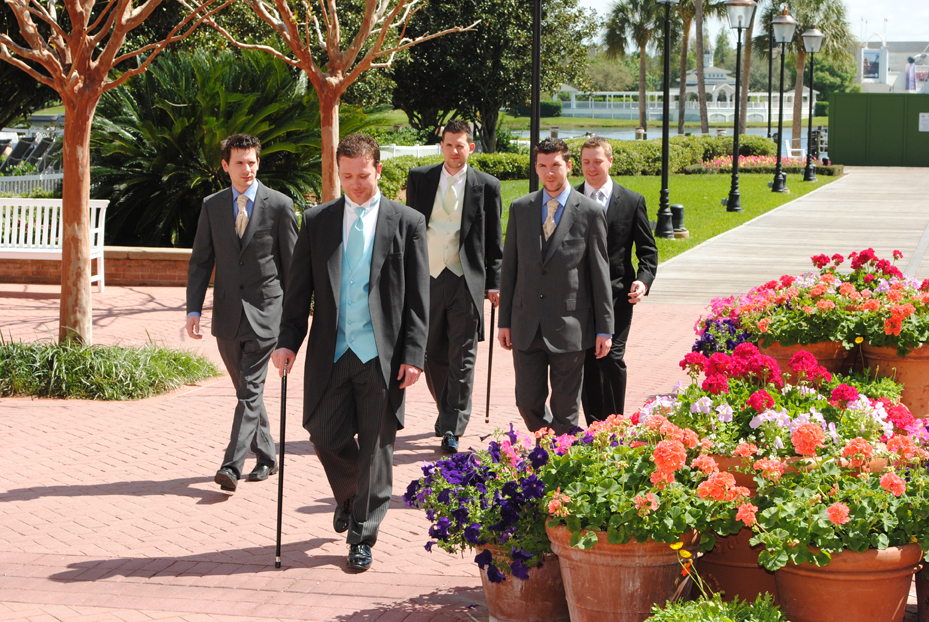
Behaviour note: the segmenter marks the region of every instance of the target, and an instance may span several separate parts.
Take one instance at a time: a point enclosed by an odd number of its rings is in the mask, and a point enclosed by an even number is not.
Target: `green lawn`
[[[684,205],[684,224],[691,234],[688,239],[678,240],[658,239],[659,261],[665,261],[726,231],[837,179],[833,177],[819,176],[816,183],[804,183],[801,175],[789,175],[787,181],[791,194],[772,193],[766,184],[773,179],[773,175],[749,174],[740,174],[740,185],[742,212],[730,214],[721,204],[721,199],[728,196],[731,183],[731,175],[716,174],[712,175],[674,175],[669,179],[670,203]],[[620,184],[645,196],[650,220],[655,220],[659,202],[661,180],[659,176],[622,176],[613,178]],[[505,230],[509,206],[513,200],[528,193],[528,180],[502,182],[503,218]],[[584,180],[581,176],[570,180],[573,187]]]

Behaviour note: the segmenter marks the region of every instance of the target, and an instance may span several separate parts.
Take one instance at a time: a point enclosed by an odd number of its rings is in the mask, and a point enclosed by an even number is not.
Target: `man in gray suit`
[[[657,246],[650,227],[644,197],[621,186],[612,180],[609,174],[613,160],[611,144],[605,139],[594,135],[581,146],[581,163],[585,179],[576,189],[601,205],[607,215],[607,240],[614,314],[614,326],[611,349],[608,355],[598,359],[591,348],[586,355],[582,401],[587,424],[604,419],[611,414],[624,414],[627,372],[624,356],[633,314],[633,307],[646,296],[656,275],[658,254]],[[638,261],[637,271],[632,262],[632,248],[634,244]]]
[[[484,318],[483,305],[485,290],[493,306],[498,305],[500,268],[502,259],[501,192],[498,179],[467,166],[468,158],[475,148],[470,128],[463,120],[451,120],[443,129],[442,140],[443,164],[413,168],[407,176],[407,204],[424,215],[427,222],[430,280],[429,336],[427,341],[425,374],[428,387],[438,407],[438,416],[435,426],[436,436],[442,437],[441,449],[447,453],[457,453],[459,437],[465,432],[471,412],[474,371],[478,342],[483,339]]]
[[[187,293],[187,335],[200,340],[200,319],[206,292],[215,266],[215,277],[212,334],[216,337],[219,352],[236,389],[237,402],[231,436],[222,464],[214,479],[223,491],[234,492],[242,475],[244,462],[250,448],[257,456],[257,465],[247,478],[251,481],[261,481],[277,471],[275,446],[262,396],[269,358],[277,342],[285,283],[297,234],[296,219],[291,199],[262,185],[256,178],[259,165],[260,141],[252,136],[238,134],[227,138],[221,143],[223,168],[230,176],[232,187],[204,199],[189,265]]]
[[[392,454],[397,430],[404,426],[404,389],[417,381],[423,368],[428,320],[428,268],[425,219],[417,211],[384,198],[376,186],[381,170],[379,146],[372,137],[356,134],[342,138],[336,151],[340,182],[346,196],[306,211],[296,246],[285,299],[279,342],[271,360],[279,369],[290,368],[307,332],[311,300],[315,300],[308,340],[304,384],[304,423],[337,502],[332,526],[337,533],[348,532],[348,567],[363,572],[372,564],[371,547],[376,543],[379,525],[388,510],[392,489]]]
[[[578,424],[585,350],[594,346],[598,358],[610,351],[613,317],[606,244],[606,220],[603,208],[572,188],[567,179],[571,169],[570,153],[566,142],[548,137],[537,146],[536,169],[544,189],[515,200],[510,208],[502,269],[498,340],[505,349],[512,350],[516,379],[516,401],[519,412],[532,432],[547,426],[560,435]],[[549,374],[552,393],[550,408],[546,404]]]

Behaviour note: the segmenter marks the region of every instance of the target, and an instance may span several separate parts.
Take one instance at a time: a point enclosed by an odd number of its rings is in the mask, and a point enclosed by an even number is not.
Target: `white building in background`
[[[856,56],[858,71],[856,82],[860,83],[864,93],[903,92],[929,93],[929,42],[889,42],[875,34],[866,41],[860,43]]]

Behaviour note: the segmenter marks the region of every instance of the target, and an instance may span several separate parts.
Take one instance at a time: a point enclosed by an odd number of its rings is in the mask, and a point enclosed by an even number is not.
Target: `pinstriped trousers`
[[[379,525],[385,516],[391,500],[393,449],[398,425],[396,417],[389,407],[389,398],[377,357],[363,364],[350,349],[333,366],[327,387],[320,402],[305,424],[323,467],[337,503],[344,509],[351,509],[347,543],[352,544],[366,543],[372,546],[376,543]]]

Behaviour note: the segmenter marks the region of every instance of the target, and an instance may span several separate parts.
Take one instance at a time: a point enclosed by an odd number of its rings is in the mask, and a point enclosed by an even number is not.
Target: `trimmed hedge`
[[[685,174],[731,174],[731,167],[713,168],[709,168],[701,163],[687,166],[681,171]],[[816,168],[817,175],[834,176],[840,176],[844,175],[844,165],[840,164],[833,164],[831,165],[818,165]],[[772,166],[758,166],[747,168],[740,167],[739,174],[765,174],[774,175],[776,167]],[[782,171],[786,174],[797,174],[802,175],[806,166],[796,165],[782,165]]]
[[[540,117],[546,118],[549,117],[560,117],[562,114],[562,105],[561,101],[540,101]],[[517,117],[528,117],[530,114],[530,106],[526,105],[520,105],[511,111],[512,114]]]
[[[475,169],[491,175],[502,181],[528,179],[529,175],[529,156],[525,154],[509,153],[496,153],[492,154],[476,153],[469,157],[468,164]],[[405,156],[383,160],[382,176],[379,185],[383,194],[394,199],[405,186],[409,170],[420,166],[438,164],[444,161],[443,156],[440,154],[428,156]]]

